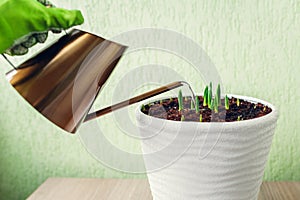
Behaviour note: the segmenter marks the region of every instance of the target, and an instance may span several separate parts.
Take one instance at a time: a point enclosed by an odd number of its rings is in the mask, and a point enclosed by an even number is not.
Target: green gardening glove
[[[37,42],[45,42],[49,30],[56,30],[67,29],[76,25],[82,24],[84,20],[80,11],[76,10],[67,10],[59,8],[55,8],[48,1],[42,0],[0,0],[0,53],[6,53],[14,55],[21,55],[27,53],[28,49]]]

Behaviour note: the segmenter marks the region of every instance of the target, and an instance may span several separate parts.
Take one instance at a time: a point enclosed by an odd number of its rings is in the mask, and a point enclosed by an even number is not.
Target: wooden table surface
[[[152,198],[148,182],[146,179],[93,179],[71,178],[48,178],[27,200],[151,200]],[[258,200],[300,200],[300,182],[263,182]]]

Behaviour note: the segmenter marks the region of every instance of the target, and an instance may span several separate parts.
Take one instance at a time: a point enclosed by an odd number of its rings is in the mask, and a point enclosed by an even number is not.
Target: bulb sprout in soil
[[[241,119],[240,115],[239,117],[238,115],[237,121],[240,121]]]
[[[215,103],[215,99],[213,98],[211,102],[210,108],[212,112],[213,110],[214,112]]]
[[[215,113],[218,113],[218,98],[214,100],[214,109]]]
[[[229,99],[227,95],[225,97],[225,109],[228,110],[229,110]]]
[[[195,108],[196,113],[199,113],[199,109],[200,105],[199,106],[200,102],[199,104],[199,98],[200,97],[196,96],[195,101],[195,105],[196,103]],[[192,102],[191,101],[191,103],[192,103]]]
[[[145,107],[145,106],[146,105],[142,104],[141,109],[143,112],[146,110]]]
[[[221,104],[221,93],[220,84],[218,84],[216,95],[218,106],[222,105]]]
[[[185,119],[184,115],[181,115],[181,121],[185,121]]]
[[[199,118],[199,122],[202,122],[203,121],[202,116],[202,114],[200,114]]]
[[[181,111],[183,110],[183,99],[182,92],[183,91],[179,90],[178,97],[178,110]]]
[[[212,84],[210,81],[210,86],[208,90],[208,103],[207,101],[208,105],[208,108],[212,109],[212,98],[213,100],[212,91]]]
[[[238,97],[236,103],[239,108],[240,105],[240,101]]]
[[[163,100],[161,98],[160,103],[161,104],[163,104]]]
[[[173,100],[173,98],[171,96],[169,100],[171,103]]]
[[[263,111],[264,113],[266,110],[266,106],[264,106]]]
[[[204,91],[203,98],[203,105],[204,107],[207,106],[208,102],[208,86],[206,86]]]

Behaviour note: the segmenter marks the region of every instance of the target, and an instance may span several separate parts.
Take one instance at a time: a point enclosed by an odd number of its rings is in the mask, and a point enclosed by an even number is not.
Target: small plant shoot
[[[210,81],[210,86],[208,90],[208,100],[207,105],[208,103],[208,108],[212,109],[212,102],[213,98],[212,93],[212,84]]]
[[[215,113],[218,113],[218,100],[216,98],[214,101],[214,109]]]
[[[203,121],[203,117],[201,113],[199,117],[199,122],[202,122]]]
[[[240,101],[238,97],[236,103],[239,108],[240,105]]]
[[[204,91],[203,100],[203,105],[204,107],[208,105],[208,86],[206,86]]]
[[[220,84],[218,84],[216,95],[218,106],[221,106],[221,93]]]
[[[199,97],[197,95],[195,99],[195,105],[196,103],[195,108],[196,113],[199,113],[200,109],[199,107],[200,107]]]
[[[225,97],[225,109],[228,110],[229,110],[229,99],[227,95]]]
[[[181,115],[181,121],[185,121],[185,116],[183,115]]]
[[[141,109],[143,112],[146,110],[145,106],[146,105],[142,104]]]
[[[183,99],[182,92],[183,91],[179,90],[178,99],[178,110],[181,111],[183,110]]]
[[[212,99],[210,108],[212,112],[213,110],[214,112],[215,103],[215,99]]]

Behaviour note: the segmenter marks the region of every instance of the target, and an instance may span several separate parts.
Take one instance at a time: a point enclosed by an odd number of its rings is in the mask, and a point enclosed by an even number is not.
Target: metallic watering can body
[[[31,105],[48,119],[58,126],[68,132],[75,133],[81,123],[85,118],[102,87],[108,78],[126,49],[126,47],[117,43],[106,40],[100,37],[80,30],[74,29],[68,34],[62,37],[56,42],[35,56],[29,59],[13,70],[5,74],[11,84]]]

